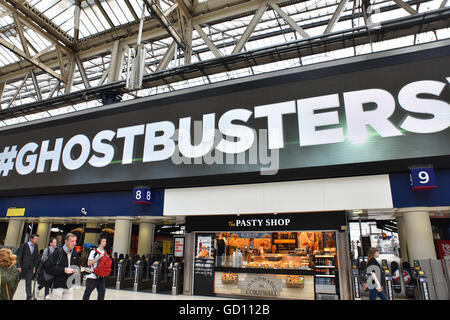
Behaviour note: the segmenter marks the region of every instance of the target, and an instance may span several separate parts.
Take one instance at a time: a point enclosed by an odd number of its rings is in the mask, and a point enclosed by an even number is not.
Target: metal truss
[[[301,64],[305,57],[346,49],[353,49],[355,55],[360,46],[413,36],[412,46],[417,40],[417,36],[433,31],[437,41],[436,31],[448,31],[450,24],[450,10],[447,6],[447,0],[292,0],[233,0],[229,1],[215,0],[203,1],[181,0],[98,0],[54,1],[54,7],[44,8],[42,0],[0,0],[0,118],[6,126],[9,119],[29,120],[28,116],[39,113],[41,118],[58,114],[50,111],[70,106],[71,110],[78,104],[102,99],[104,93],[113,93],[132,99],[159,90],[174,90],[192,85],[188,81],[195,80],[200,84],[216,81],[215,77],[226,74],[225,79],[235,76],[233,72],[248,69],[251,75],[256,67],[268,66],[269,71],[278,69],[277,62],[296,60]],[[129,68],[130,48],[135,49],[141,42],[145,49],[145,67],[141,90],[126,89],[126,78]]]

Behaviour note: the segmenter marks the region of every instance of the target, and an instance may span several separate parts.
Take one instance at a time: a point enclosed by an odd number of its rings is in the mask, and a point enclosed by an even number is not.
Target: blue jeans
[[[375,289],[371,289],[370,291],[369,289],[370,296],[369,300],[376,300],[378,296],[381,300],[387,300],[386,296],[384,292],[385,291],[379,292]]]

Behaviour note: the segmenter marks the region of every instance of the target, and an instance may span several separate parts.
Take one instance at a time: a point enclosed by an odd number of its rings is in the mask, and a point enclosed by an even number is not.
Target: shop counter
[[[292,299],[315,300],[314,283],[314,270],[308,270],[250,268],[215,267],[214,292],[217,295],[226,295],[241,296],[259,298],[279,298]]]

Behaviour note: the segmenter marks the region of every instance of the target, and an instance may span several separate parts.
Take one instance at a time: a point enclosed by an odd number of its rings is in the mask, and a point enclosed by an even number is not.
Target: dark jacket
[[[55,288],[67,288],[67,279],[71,276],[64,272],[64,269],[73,266],[80,266],[80,258],[77,252],[73,249],[72,251],[70,264],[69,266],[67,254],[62,247],[57,247],[49,257],[45,264],[45,268],[48,273],[55,275],[53,286]],[[80,274],[78,276],[82,277]]]
[[[20,279],[19,277],[19,273],[16,267],[14,265],[9,268],[0,266],[0,300],[12,300],[17,288]]]
[[[36,267],[37,267],[39,254],[38,247],[38,245],[34,245],[34,250],[32,255],[29,247],[28,242],[21,244],[17,257],[17,268],[21,268],[25,270],[31,270]]]

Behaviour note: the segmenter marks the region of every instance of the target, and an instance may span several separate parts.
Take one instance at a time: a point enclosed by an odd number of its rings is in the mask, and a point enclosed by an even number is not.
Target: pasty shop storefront
[[[340,292],[339,279],[339,246],[337,242],[337,234],[346,223],[345,212],[320,212],[315,213],[266,214],[260,215],[240,215],[196,216],[186,217],[186,227],[188,232],[194,232],[193,293],[199,295],[233,296],[249,298],[292,299],[313,300],[324,294],[330,299],[339,299]]]

